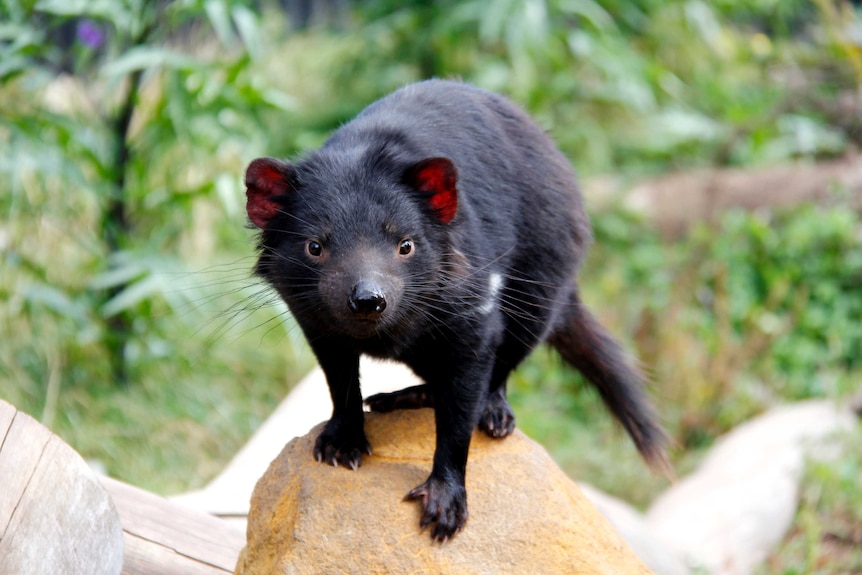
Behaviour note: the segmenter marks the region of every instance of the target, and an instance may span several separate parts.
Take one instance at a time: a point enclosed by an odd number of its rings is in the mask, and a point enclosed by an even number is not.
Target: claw
[[[341,466],[349,469],[356,470],[361,466],[363,453],[371,454],[371,448],[361,431],[358,436],[349,434],[331,433],[325,429],[316,440],[313,454],[317,462],[329,464],[337,468]]]
[[[404,500],[407,501],[411,500],[422,499],[423,507],[426,506],[428,497],[428,492],[424,485],[423,486],[419,486],[413,489],[405,495]]]
[[[483,430],[489,437],[496,439],[504,438],[514,431],[515,423],[515,418],[510,406],[503,395],[495,394],[488,401],[478,424],[479,429]]]
[[[420,529],[423,533],[426,528],[433,525],[431,535],[433,542],[444,544],[452,537],[461,530],[467,519],[466,498],[463,486],[454,485],[430,479],[424,484],[419,486],[408,492],[404,499],[421,501],[422,507],[422,513],[420,521]]]

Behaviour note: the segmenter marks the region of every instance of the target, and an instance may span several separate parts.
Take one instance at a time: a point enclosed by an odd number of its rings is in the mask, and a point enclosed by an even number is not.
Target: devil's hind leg
[[[364,403],[368,406],[371,411],[385,413],[400,409],[414,409],[434,407],[434,398],[427,383],[392,392],[375,394],[365,399]]]
[[[502,342],[496,349],[495,360],[483,410],[477,426],[492,438],[502,438],[511,434],[515,427],[515,415],[508,401],[506,387],[509,375],[527,356],[538,343],[540,339],[531,328],[540,329],[539,326],[528,326],[520,325],[515,328],[511,326],[507,329]]]

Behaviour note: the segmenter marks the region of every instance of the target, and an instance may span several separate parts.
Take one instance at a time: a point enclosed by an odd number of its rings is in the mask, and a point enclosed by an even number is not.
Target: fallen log
[[[790,164],[753,168],[713,168],[671,173],[663,176],[638,183],[627,190],[623,182],[601,177],[584,183],[585,194],[593,207],[601,208],[621,201],[623,206],[646,215],[668,237],[678,237],[695,223],[711,221],[727,209],[738,208],[750,210],[788,207],[807,202],[822,204],[839,203],[853,209],[862,209],[862,156],[855,155],[827,162]]]
[[[171,502],[159,496],[110,478],[97,476],[73,449],[31,417],[0,400],[0,572],[4,575],[22,575],[34,573],[62,573],[66,575],[221,575],[233,573],[239,553],[245,544],[245,534],[224,520]]]
[[[119,517],[112,501],[99,482],[95,474],[75,451],[33,418],[0,401],[0,573],[7,575],[42,573],[114,575],[120,572],[123,558],[124,539]]]
[[[140,488],[103,476],[101,482],[113,500],[122,523],[125,542],[123,575],[221,575],[233,573],[239,553],[246,543],[245,534],[225,521],[208,514],[186,508]]]

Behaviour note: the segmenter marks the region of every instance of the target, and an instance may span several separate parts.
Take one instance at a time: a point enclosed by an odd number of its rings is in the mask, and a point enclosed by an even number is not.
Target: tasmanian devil
[[[247,215],[261,231],[256,271],[282,296],[300,325],[327,378],[333,406],[332,416],[316,440],[313,455],[320,461],[356,469],[371,449],[363,430],[363,409],[358,366],[361,353],[404,362],[425,382],[421,385],[365,400],[372,411],[419,407],[435,408],[436,446],[430,477],[406,496],[422,502],[421,527],[432,526],[432,538],[443,542],[462,528],[467,518],[465,473],[471,434],[477,426],[492,437],[503,438],[514,430],[514,416],[506,396],[507,375],[540,343],[547,341],[591,382],[652,467],[665,466],[664,434],[644,393],[642,376],[626,359],[620,347],[581,303],[575,277],[592,234],[570,165],[551,140],[520,109],[502,97],[462,83],[434,80],[407,86],[374,103],[334,133],[320,149],[293,163],[268,158],[254,159],[246,171]]]

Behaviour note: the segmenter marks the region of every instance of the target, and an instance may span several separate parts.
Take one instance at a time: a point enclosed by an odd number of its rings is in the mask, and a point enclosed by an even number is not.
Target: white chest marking
[[[489,278],[488,293],[486,298],[482,305],[478,307],[478,312],[483,315],[489,314],[495,307],[502,284],[502,276],[498,273],[492,273]]]

